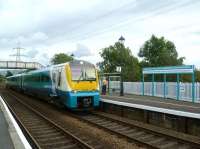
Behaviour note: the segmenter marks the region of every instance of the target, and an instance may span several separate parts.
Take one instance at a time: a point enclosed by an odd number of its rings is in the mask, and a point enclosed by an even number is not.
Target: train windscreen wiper
[[[77,79],[78,82],[81,81],[81,77],[83,81],[84,79],[84,74],[83,70],[81,70],[81,74],[78,80]]]

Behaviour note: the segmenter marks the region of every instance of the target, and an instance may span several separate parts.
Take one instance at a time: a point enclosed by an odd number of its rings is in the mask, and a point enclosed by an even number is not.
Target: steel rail
[[[137,143],[140,144],[147,146],[149,148],[153,148],[158,149],[162,148],[161,145],[159,145],[151,143],[151,141],[145,141],[145,139],[140,139],[140,136],[134,137],[134,133],[132,134],[133,136],[129,135],[126,134],[128,133],[123,133],[123,131],[120,131],[120,129],[123,129],[123,127],[119,127],[119,132],[117,129],[113,129],[112,126],[114,127],[115,122],[116,123],[125,127],[130,127],[128,128],[133,129],[137,127],[137,129],[141,130],[141,132],[145,132],[147,137],[147,135],[152,136],[152,138],[155,137],[158,139],[163,138],[163,140],[168,139],[172,144],[176,145],[176,143],[180,145],[184,146],[187,148],[191,148],[191,149],[195,148],[199,148],[199,144],[193,143],[193,141],[190,145],[188,142],[184,142],[176,139],[163,134],[160,134],[157,132],[140,127],[131,125],[131,124],[126,123],[119,120],[114,119],[110,117],[109,118],[101,115],[102,116],[94,115],[96,114],[91,114],[84,116],[77,115],[75,114],[71,114],[75,117],[86,122],[95,126],[101,129],[103,129],[112,133],[112,134],[116,134],[127,139]],[[107,122],[102,119],[106,119],[110,121],[110,125],[108,121]],[[89,116],[94,116],[93,118]],[[91,118],[88,118],[89,117]],[[106,126],[107,125],[109,126]]]
[[[117,118],[112,116],[112,118],[109,114],[101,112],[92,112],[94,113],[91,113],[95,115],[103,118],[106,119],[119,123],[123,125],[126,125],[131,127],[135,127],[141,129],[142,129],[151,133],[155,133],[154,134],[167,137],[167,138],[176,140],[180,142],[191,144],[193,144],[195,146],[200,146],[200,138],[198,137],[185,134],[184,135],[190,136],[187,138],[189,139],[187,139],[183,137],[182,138],[178,136],[179,137],[177,137],[172,134],[165,134],[164,132],[147,128],[141,125],[133,123],[127,122],[129,121],[122,119],[124,118],[118,119]],[[189,140],[192,138],[194,140]],[[176,132],[179,133],[181,132]]]
[[[16,96],[12,94],[8,94],[10,95],[16,99],[19,103],[23,105],[28,109],[33,112],[38,116],[43,119],[47,122],[52,125],[57,129],[61,131],[66,135],[70,137],[81,146],[84,148],[89,149],[94,149],[94,148],[80,139],[71,133],[60,126],[58,125],[54,122],[48,118],[43,115],[39,112],[34,109],[22,101]],[[20,120],[20,119],[17,115],[12,109],[9,105],[7,101],[6,103],[7,105],[12,112],[20,123],[20,124],[24,130],[25,130],[27,134],[31,139],[35,145],[36,147],[40,149],[41,148],[39,144],[34,138],[31,134],[26,128]],[[6,101],[5,98],[4,101]]]

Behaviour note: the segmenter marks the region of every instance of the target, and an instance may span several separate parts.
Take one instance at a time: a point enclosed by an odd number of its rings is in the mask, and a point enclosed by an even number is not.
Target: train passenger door
[[[60,67],[57,71],[57,76],[56,89],[61,89],[61,80],[62,82],[61,77],[61,73],[62,71]]]
[[[56,81],[57,83],[56,77],[57,79],[56,74],[56,70],[52,68],[51,72],[52,86],[52,95],[49,96],[57,96],[56,87]]]
[[[53,96],[57,96],[57,91],[60,87],[61,83],[61,68],[55,68],[57,69],[53,69],[52,74],[52,93],[55,95]]]

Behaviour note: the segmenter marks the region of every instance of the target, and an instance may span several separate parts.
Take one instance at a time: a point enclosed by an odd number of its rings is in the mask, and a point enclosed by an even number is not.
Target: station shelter
[[[151,84],[152,90],[151,88],[152,94],[153,97],[154,95],[154,90],[155,84],[154,86],[155,80],[155,75],[159,75],[157,74],[163,75],[163,79],[164,83],[163,88],[163,97],[166,98],[166,89],[167,75],[174,74],[176,75],[176,99],[179,100],[180,96],[180,75],[189,74],[191,75],[192,79],[192,83],[191,87],[192,93],[192,102],[196,101],[195,100],[195,69],[194,65],[184,65],[180,66],[175,66],[157,67],[153,67],[143,68],[142,75],[142,95],[145,95],[145,75],[151,75],[151,80],[152,86]]]
[[[103,81],[106,80],[107,82],[107,93],[109,94],[116,93],[120,93],[121,91],[121,73],[115,72],[117,73],[100,73],[99,78],[100,90],[100,92],[103,84]]]

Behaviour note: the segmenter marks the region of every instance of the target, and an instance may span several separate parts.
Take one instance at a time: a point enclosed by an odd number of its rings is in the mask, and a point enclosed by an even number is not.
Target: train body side
[[[22,86],[22,75],[17,75],[9,77],[8,77],[6,81],[6,87],[14,89],[20,91]]]
[[[46,70],[39,71],[35,71],[27,73],[22,76],[22,87],[21,87],[24,93],[32,94],[33,95],[38,96],[40,97],[48,100],[49,96],[50,95],[52,91],[51,86],[52,86],[52,82],[50,76],[50,72],[47,68]]]
[[[95,69],[95,77],[97,77],[93,80],[73,80],[72,71],[73,67],[68,63],[64,63],[66,64],[56,65],[45,69],[33,71],[26,73],[21,74],[10,77],[7,78],[7,86],[13,89],[35,96],[37,96],[43,99],[51,100],[54,102],[58,102],[58,103],[63,105],[70,109],[84,109],[98,107],[99,105],[99,88],[97,71]],[[74,63],[78,64],[81,62],[77,61]]]

